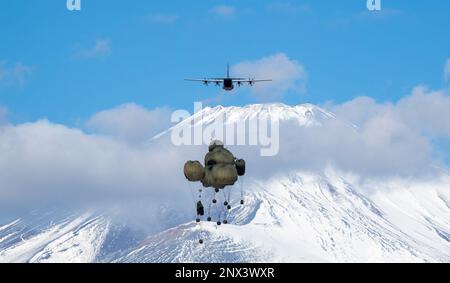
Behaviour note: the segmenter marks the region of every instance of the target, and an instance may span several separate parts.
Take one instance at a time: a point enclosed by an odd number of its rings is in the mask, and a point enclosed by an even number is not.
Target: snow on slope
[[[255,182],[249,186],[253,188],[247,199],[247,204],[242,208],[236,206],[230,218],[233,224],[218,226],[212,223],[204,223],[198,226],[192,223],[179,226],[149,238],[138,248],[119,260],[125,262],[274,262],[450,262],[450,243],[437,232],[449,234],[450,230],[449,221],[450,207],[435,209],[427,204],[427,200],[416,195],[420,204],[413,202],[417,210],[422,210],[420,215],[403,215],[404,211],[399,208],[384,211],[379,205],[356,191],[352,184],[332,172],[324,175],[301,173],[293,173],[288,176],[277,176],[266,182]],[[421,221],[405,229],[402,216],[421,220],[428,214],[433,215],[434,223]],[[424,234],[424,238],[407,232],[412,229]],[[415,195],[417,191],[413,188],[402,193],[408,195]],[[205,244],[199,245],[198,238],[204,238]],[[435,188],[429,195],[438,193]]]
[[[105,239],[108,229],[109,222],[104,217],[96,217],[80,225],[68,233],[66,233],[45,246],[42,250],[35,254],[30,260],[30,262],[77,262],[81,263],[94,261]]]
[[[99,249],[103,242],[108,231],[109,220],[101,216],[94,216],[90,213],[86,213],[81,215],[69,215],[61,218],[57,217],[53,219],[51,212],[50,215],[39,215],[39,217],[30,219],[26,222],[17,220],[8,225],[3,227],[0,231],[0,262],[89,262],[94,261]]]

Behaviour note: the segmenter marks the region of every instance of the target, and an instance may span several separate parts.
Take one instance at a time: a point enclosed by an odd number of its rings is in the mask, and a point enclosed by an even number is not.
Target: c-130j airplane
[[[230,77],[229,65],[227,65],[227,77],[225,78],[215,78],[193,79],[186,79],[184,80],[190,81],[194,81],[201,82],[205,85],[209,85],[209,83],[212,83],[218,86],[222,85],[223,87],[222,88],[226,91],[231,91],[234,89],[234,85],[237,84],[237,86],[242,86],[243,84],[247,84],[251,86],[252,86],[256,83],[261,82],[269,82],[273,80],[267,79],[252,79],[238,78],[234,78]]]

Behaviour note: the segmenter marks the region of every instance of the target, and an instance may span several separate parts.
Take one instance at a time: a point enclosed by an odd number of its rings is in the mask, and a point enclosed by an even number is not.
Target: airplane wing
[[[253,79],[239,79],[237,80],[233,80],[233,82],[237,83],[238,86],[241,86],[242,84],[246,84],[246,83],[252,86],[256,83],[263,82],[269,82],[273,80],[263,79],[264,80],[258,79],[259,80]]]
[[[256,79],[237,79],[232,81],[235,81],[233,82],[248,83],[265,82],[270,82],[273,80],[265,79],[258,80]]]
[[[214,79],[216,78],[211,79],[207,78],[209,79],[204,78],[206,79],[192,79],[188,78],[184,80],[189,81],[195,81],[207,83],[212,83],[223,82],[223,79]]]
[[[209,78],[201,79],[188,79],[190,78],[184,80],[190,81],[201,82],[205,85],[209,85],[210,83],[216,85],[216,86],[220,86],[225,81],[222,79]]]

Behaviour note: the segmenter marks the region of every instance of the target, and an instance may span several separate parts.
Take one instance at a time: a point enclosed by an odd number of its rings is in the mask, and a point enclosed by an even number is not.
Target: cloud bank
[[[295,93],[300,93],[305,90],[307,77],[307,74],[304,67],[297,61],[289,58],[285,53],[278,53],[271,56],[266,57],[253,61],[244,61],[232,67],[232,73],[236,76],[245,78],[268,79],[272,79],[273,81],[269,83],[260,83],[253,86],[251,90],[253,95],[263,101],[276,101],[281,99],[283,95],[291,91]]]
[[[105,110],[97,113],[90,118],[86,123],[87,129],[96,133],[100,134],[113,136],[125,141],[132,143],[141,143],[150,140],[153,136],[166,129],[170,126],[170,120],[171,110],[168,108],[157,108],[153,110],[148,110],[145,108],[134,103],[130,103],[121,105],[113,109]]]
[[[419,135],[426,136],[430,138],[437,138],[441,137],[446,138],[450,138],[450,98],[447,90],[435,91],[429,90],[421,85],[413,89],[411,95],[405,97],[394,103],[377,103],[372,98],[366,97],[359,97],[353,100],[340,105],[329,105],[330,109],[338,115],[354,122],[355,124],[364,126],[370,123],[374,123],[375,119],[388,119],[391,121],[397,121],[412,131]]]
[[[249,166],[249,175],[258,178],[263,178],[278,173],[283,173],[300,170],[321,173],[327,168],[333,168],[341,172],[356,175],[363,181],[376,180],[382,180],[399,177],[406,178],[428,179],[436,176],[437,172],[434,167],[446,167],[443,161],[449,152],[435,146],[435,139],[443,139],[450,140],[449,114],[444,111],[450,107],[450,96],[442,91],[429,91],[423,88],[416,88],[410,95],[395,103],[378,103],[367,97],[360,97],[342,104],[330,104],[323,106],[336,113],[337,119],[320,119],[321,126],[299,127],[296,121],[280,123],[280,149],[278,155],[270,158],[259,156],[259,150],[251,147],[236,147],[232,150],[239,156],[244,156],[254,166]],[[317,108],[312,115],[319,115]]]
[[[133,146],[114,137],[97,134],[87,134],[79,129],[71,128],[44,120],[38,122],[16,125],[5,125],[0,127],[0,199],[0,213],[9,213],[16,210],[55,205],[66,207],[85,207],[120,206],[129,208],[138,203],[144,203],[147,211],[157,211],[162,207],[171,207],[172,212],[187,216],[190,208],[189,193],[183,174],[178,168],[182,168],[184,161],[189,158],[189,149],[185,151],[171,147],[166,143],[154,143],[150,146]],[[148,218],[152,216],[141,211],[142,217]]]

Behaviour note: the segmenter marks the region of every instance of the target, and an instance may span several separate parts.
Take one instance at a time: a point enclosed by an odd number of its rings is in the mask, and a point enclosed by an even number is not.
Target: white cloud
[[[278,100],[289,91],[300,92],[304,91],[307,78],[307,74],[304,67],[298,62],[289,58],[285,53],[278,53],[277,54],[253,61],[244,61],[232,67],[232,72],[234,76],[246,78],[267,79],[272,79],[272,82],[256,84],[252,89],[253,94],[257,97],[263,100]]]
[[[75,57],[85,59],[103,58],[104,57],[110,56],[112,53],[111,43],[109,39],[97,39],[94,44],[94,45],[89,48],[76,48],[78,49],[75,53]]]
[[[450,78],[450,59],[448,59],[445,65],[444,70],[444,78],[447,83]]]
[[[135,143],[144,142],[149,140],[156,134],[166,129],[170,126],[170,118],[171,112],[169,108],[158,108],[151,111],[133,103],[128,103],[115,108],[99,112],[94,115],[87,121],[86,125],[88,129],[100,134],[112,135],[128,142]]]
[[[366,125],[373,119],[377,117],[388,117],[393,121],[398,121],[410,129],[418,134],[433,137],[450,137],[450,96],[444,91],[431,91],[423,87],[419,86],[414,88],[411,94],[401,99],[396,103],[376,103],[372,98],[364,97],[360,97],[346,103],[331,108],[341,117],[344,117],[353,122],[359,125]]]
[[[234,17],[236,13],[236,11],[234,7],[225,5],[218,5],[209,11],[219,17],[226,19],[229,19]]]
[[[401,120],[411,128],[424,134],[435,137],[450,137],[450,97],[446,91],[432,91],[422,87],[416,87],[413,91],[411,95],[402,99],[397,103],[396,107]]]
[[[162,24],[173,24],[178,20],[178,16],[173,14],[159,13],[155,13],[150,15],[150,20],[155,23]]]
[[[444,159],[446,152],[441,152],[434,145],[434,139],[450,139],[450,96],[444,91],[431,91],[421,87],[416,87],[409,96],[407,96],[395,103],[378,103],[367,97],[360,97],[345,103],[328,107],[340,117],[359,126],[359,130],[352,134],[352,131],[334,127],[327,131],[331,134],[323,139],[330,139],[326,146],[331,147],[329,151],[325,149],[330,159],[338,163],[341,168],[368,175],[381,174],[387,174],[420,175],[430,169],[430,164],[440,164],[440,158]],[[312,142],[320,144],[322,139],[313,136]],[[335,129],[339,129],[338,134]]]
[[[0,61],[0,84],[4,85],[9,86],[15,85],[24,86],[27,76],[32,72],[32,67],[26,65],[20,62],[14,63],[16,64],[11,65],[6,61]]]
[[[144,201],[148,207],[156,208],[162,205],[169,205],[174,211],[191,209],[188,186],[180,169],[188,158],[189,150],[174,149],[167,141],[156,142],[149,146],[133,146],[111,137],[87,134],[80,130],[42,120],[37,122],[18,125],[6,125],[0,129],[0,200],[0,209],[15,208],[49,204],[98,206],[103,203],[127,204],[136,201]]]
[[[392,120],[387,116],[375,116],[357,130],[341,120],[334,120],[324,121],[320,127],[299,127],[294,123],[280,124],[280,147],[279,154],[271,158],[260,157],[258,150],[244,147],[237,147],[232,151],[248,160],[254,166],[250,169],[252,177],[264,178],[276,173],[285,174],[292,171],[303,170],[303,171],[321,173],[326,168],[330,167],[348,173],[352,173],[365,179],[376,178],[388,178],[394,176],[414,176],[418,178],[426,176],[433,171],[431,166],[435,161],[432,157],[433,149],[430,140],[407,127],[398,120]]]
[[[136,224],[145,225],[147,230],[162,230],[161,225],[175,225],[191,220],[192,203],[189,188],[181,169],[185,161],[202,156],[198,147],[186,147],[176,148],[172,146],[168,136],[155,141],[148,141],[145,139],[169,121],[168,109],[147,110],[135,104],[126,104],[111,110],[99,112],[91,118],[88,123],[96,133],[89,134],[79,129],[52,123],[46,120],[15,125],[6,123],[0,127],[0,213],[21,210],[27,210],[37,207],[56,206],[65,208],[92,208],[121,209],[121,215],[135,220]],[[169,220],[167,214],[171,215]]]

